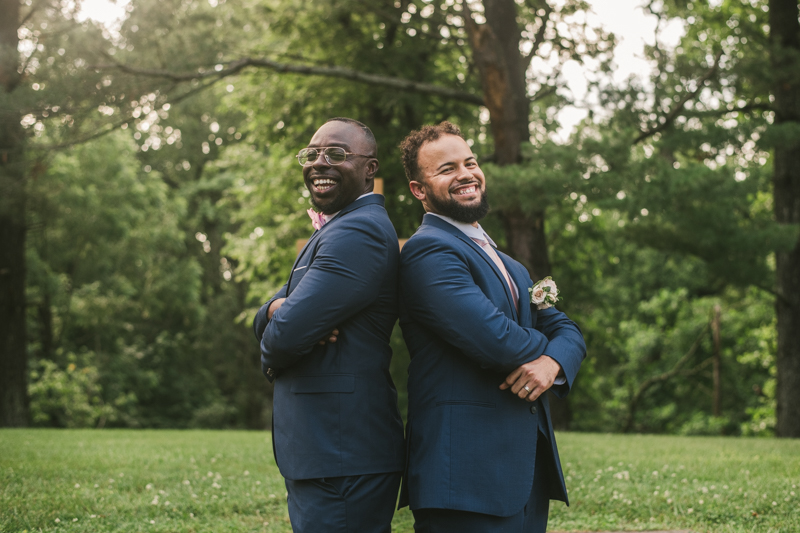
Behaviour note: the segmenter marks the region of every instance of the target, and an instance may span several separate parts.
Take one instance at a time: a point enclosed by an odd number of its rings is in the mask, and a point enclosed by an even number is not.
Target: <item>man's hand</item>
[[[284,302],[285,302],[286,298],[277,298],[271,303],[268,309],[267,314],[267,320],[271,320],[273,315],[275,311],[281,307]]]
[[[556,378],[562,370],[560,365],[553,359],[545,354],[538,358],[522,365],[509,374],[505,380],[500,386],[501,390],[511,389],[512,393],[529,402],[533,402],[553,385]]]
[[[337,329],[334,329],[328,337],[322,340],[320,340],[318,344],[323,345],[327,343],[335,343],[337,340],[339,333],[338,327]]]

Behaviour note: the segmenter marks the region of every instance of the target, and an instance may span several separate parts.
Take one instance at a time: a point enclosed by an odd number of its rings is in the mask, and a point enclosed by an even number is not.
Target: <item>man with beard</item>
[[[293,532],[389,533],[403,466],[403,425],[397,406],[397,394],[388,369],[392,352],[388,342],[399,310],[397,290],[399,249],[397,237],[384,208],[384,197],[372,193],[378,163],[376,141],[370,129],[353,119],[335,118],[323,124],[297,156],[315,211],[309,211],[315,231],[295,261],[287,284],[258,311],[253,327],[261,345],[263,371],[274,384],[273,419],[273,452],[287,487],[289,511]]]
[[[430,533],[453,532],[484,532],[543,533],[546,529],[550,498],[568,501],[545,393],[550,388],[560,397],[569,392],[585,354],[585,345],[578,327],[554,307],[538,309],[527,295],[533,284],[525,267],[495,249],[493,241],[477,222],[489,212],[485,178],[472,152],[455,125],[445,122],[413,132],[400,144],[411,191],[427,210],[421,226],[402,249],[400,273],[401,293],[400,322],[411,356],[408,387],[407,462],[400,505],[409,504],[414,514],[416,531]]]

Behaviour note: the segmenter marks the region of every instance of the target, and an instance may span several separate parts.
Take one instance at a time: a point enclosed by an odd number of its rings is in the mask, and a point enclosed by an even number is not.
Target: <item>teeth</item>
[[[469,187],[462,189],[458,191],[457,192],[458,195],[466,195],[474,193],[476,191],[476,187],[474,185]]]
[[[315,187],[325,189],[329,188],[336,185],[336,181],[329,179],[321,178],[319,179],[313,179],[312,182]]]

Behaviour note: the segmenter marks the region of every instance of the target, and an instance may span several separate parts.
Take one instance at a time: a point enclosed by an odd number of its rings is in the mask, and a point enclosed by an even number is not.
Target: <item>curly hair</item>
[[[437,125],[425,125],[419,130],[413,131],[401,142],[399,146],[402,152],[402,161],[408,181],[419,181],[421,178],[421,170],[418,163],[418,157],[419,151],[424,144],[438,140],[442,135],[455,135],[464,138],[458,126],[448,121],[444,121]]]

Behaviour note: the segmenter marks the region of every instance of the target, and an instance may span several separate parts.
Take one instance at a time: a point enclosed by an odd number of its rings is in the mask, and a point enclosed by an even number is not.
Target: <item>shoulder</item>
[[[452,233],[443,230],[435,226],[429,225],[423,225],[417,231],[405,244],[401,252],[401,262],[406,263],[413,262],[428,257],[435,252],[441,260],[448,255],[464,258],[464,254],[468,252],[468,245]]]
[[[394,229],[383,206],[376,204],[367,204],[344,214],[329,222],[320,235],[318,242],[318,247],[330,249],[340,249],[345,248],[350,251],[355,252],[351,247],[362,245],[372,247],[388,248],[393,245],[397,247],[397,237]]]

